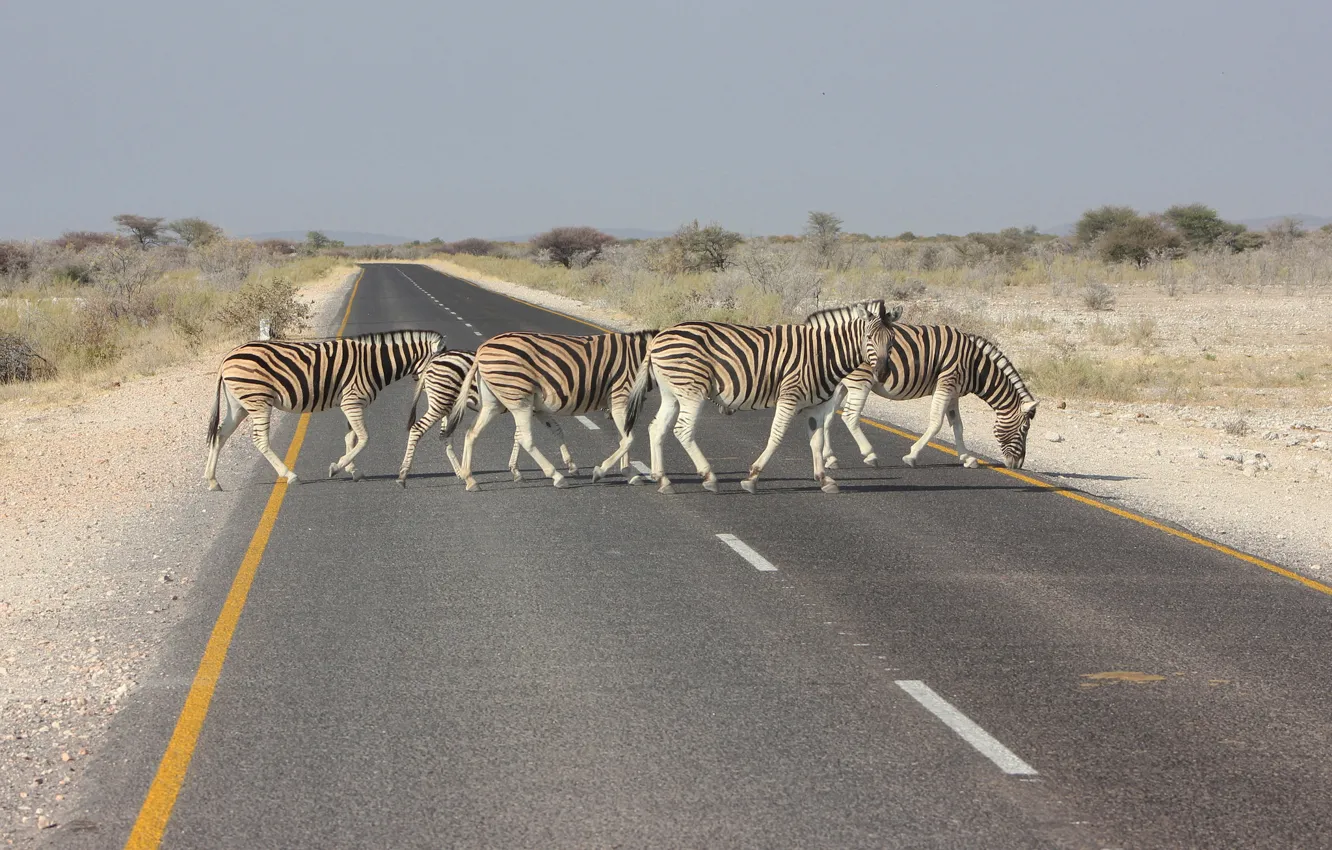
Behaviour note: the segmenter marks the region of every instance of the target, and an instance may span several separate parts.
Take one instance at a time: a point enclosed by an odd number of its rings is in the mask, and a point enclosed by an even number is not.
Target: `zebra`
[[[292,485],[298,478],[269,447],[268,434],[272,407],[286,411],[317,412],[340,406],[349,424],[344,455],[328,467],[329,478],[344,468],[358,481],[363,477],[352,462],[369,441],[362,415],[379,391],[397,379],[420,372],[426,363],[444,348],[444,336],[434,331],[401,330],[342,338],[306,341],[261,341],[242,344],[227,354],[220,365],[214,403],[208,428],[209,455],[204,475],[210,490],[221,490],[215,476],[217,460],[223,444],[247,416],[252,417],[253,442],[279,475]]]
[[[933,394],[929,426],[902,459],[907,466],[914,467],[921,452],[942,428],[945,415],[953,429],[959,459],[963,466],[974,469],[979,463],[965,445],[958,404],[960,398],[973,393],[989,404],[996,412],[994,431],[1008,468],[1019,469],[1024,465],[1028,432],[1038,404],[1011,361],[989,340],[950,326],[923,326],[899,324],[889,358],[889,368],[883,382],[874,381],[867,368],[858,368],[844,380],[838,394],[843,421],[856,442],[867,465],[878,466],[877,455],[862,431],[859,420],[870,392],[892,400],[916,399]],[[829,439],[825,438],[825,465],[836,466]],[[830,427],[834,410],[827,412],[826,427]]]
[[[459,471],[459,461],[454,451],[447,421],[447,415],[457,397],[466,373],[475,360],[476,351],[451,348],[433,358],[420,376],[409,417],[408,441],[397,482],[404,488],[419,438],[437,422],[441,422],[440,439],[446,441],[446,456],[455,474]],[[536,413],[541,422],[556,434],[559,441],[562,458],[571,473],[577,468],[571,456],[558,422],[542,413]],[[522,475],[517,466],[519,446],[516,435],[509,463],[509,469],[515,481],[522,481]],[[479,409],[479,396],[477,384],[473,384],[468,394],[467,408],[475,410]],[[418,419],[416,413],[422,391],[426,393],[427,409],[424,415]]]
[[[447,427],[451,432],[462,416],[472,384],[478,384],[480,410],[465,439],[460,473],[469,492],[478,489],[471,472],[474,441],[503,407],[514,415],[518,443],[541,467],[557,488],[568,487],[565,479],[532,442],[531,421],[534,415],[566,416],[608,409],[623,440],[628,432],[627,411],[630,389],[656,330],[577,336],[516,331],[498,335],[481,344],[450,412]],[[629,469],[627,451],[621,455],[621,470]],[[603,477],[603,466],[593,470],[593,481]],[[577,471],[570,462],[570,473]]]
[[[674,419],[674,433],[693,461],[707,491],[717,492],[717,478],[694,438],[697,416],[705,401],[712,400],[724,414],[743,409],[776,408],[767,445],[742,482],[742,489],[754,494],[756,480],[778,446],[794,416],[806,413],[815,478],[825,493],[837,493],[837,484],[825,471],[823,460],[824,419],[842,379],[864,363],[872,375],[882,378],[900,307],[889,310],[881,300],[822,310],[809,316],[805,324],[753,327],[715,322],[686,322],[658,332],[634,383],[627,426],[631,429],[650,379],[660,387],[661,405],[649,429],[651,448],[651,478],[660,483],[660,493],[673,493],[673,487],[663,468],[662,439]],[[625,435],[617,452],[606,460],[607,466],[627,451],[633,437]]]

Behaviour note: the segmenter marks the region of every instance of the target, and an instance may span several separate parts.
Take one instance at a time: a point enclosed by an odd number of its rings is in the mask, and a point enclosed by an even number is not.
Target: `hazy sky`
[[[363,230],[418,238],[505,237],[567,224],[671,230],[694,217],[747,233],[799,232],[810,209],[834,211],[850,230],[876,234],[956,232],[1069,222],[1088,207],[1115,202],[1154,211],[1179,202],[1205,201],[1233,219],[1294,212],[1332,215],[1332,3],[1159,0],[1152,2],[811,2],[726,0],[505,2],[71,2],[0,3],[0,238],[48,237],[72,229],[111,229],[112,214],[203,216],[235,234],[288,229]]]

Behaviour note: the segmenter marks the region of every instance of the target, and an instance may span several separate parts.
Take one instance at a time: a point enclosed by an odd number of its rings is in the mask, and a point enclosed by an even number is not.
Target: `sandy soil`
[[[0,462],[0,642],[0,845],[23,846],[34,842],[39,829],[58,828],[60,805],[88,757],[96,753],[106,727],[136,687],[166,633],[180,619],[202,565],[198,541],[217,533],[239,494],[206,492],[202,479],[205,426],[224,346],[152,376],[120,380],[100,391],[81,392],[73,403],[44,403],[16,400],[0,404],[0,431],[6,439]],[[351,278],[345,266],[300,290],[314,308],[312,327],[332,333],[342,317],[336,313]],[[218,477],[235,479],[257,457],[247,439],[238,439],[224,451]]]

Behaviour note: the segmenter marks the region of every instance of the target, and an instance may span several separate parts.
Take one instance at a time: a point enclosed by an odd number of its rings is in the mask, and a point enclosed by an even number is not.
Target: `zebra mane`
[[[1003,374],[1021,402],[1035,401],[1035,397],[1026,386],[1025,382],[1007,356],[993,343],[987,339],[975,334],[969,334],[975,340],[979,352],[990,360],[999,371]]]
[[[434,342],[442,351],[444,339],[443,335],[439,332],[427,330],[397,330],[385,332],[369,333],[343,338],[350,341],[369,344],[423,342]]]
[[[876,313],[883,302],[879,301],[868,301],[828,308],[811,313],[805,320],[805,324],[813,324],[820,327],[841,326],[857,319],[865,319],[870,315]]]

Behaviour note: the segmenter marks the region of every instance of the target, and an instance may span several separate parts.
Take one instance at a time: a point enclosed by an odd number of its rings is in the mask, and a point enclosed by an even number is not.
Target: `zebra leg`
[[[591,475],[593,483],[597,482],[606,475],[609,468],[614,462],[619,461],[621,471],[625,472],[630,468],[629,450],[635,440],[632,431],[626,428],[626,417],[627,411],[623,405],[617,406],[613,404],[611,414],[620,435],[620,442],[615,452],[598,465],[594,466]],[[636,474],[627,483],[634,485],[644,483],[644,477]]]
[[[842,421],[855,441],[865,464],[872,467],[878,467],[878,459],[873,446],[866,437],[860,421],[870,390],[870,384],[858,384],[848,387],[846,397],[842,403]],[[829,435],[825,434],[825,441]]]
[[[216,435],[210,445],[208,458],[205,471],[205,479],[210,490],[222,490],[215,477],[216,467],[222,447],[235,430],[246,418],[249,414],[248,410],[238,402],[234,403],[229,391],[224,390],[225,412],[221,415]]]
[[[408,474],[414,458],[414,454],[420,437],[433,426],[434,421],[423,417],[410,427],[407,445],[397,480],[400,485],[405,488]],[[452,454],[451,445],[447,453]]]
[[[515,482],[522,482],[523,476],[518,467],[518,463],[520,448],[520,442],[518,436],[516,429],[508,465],[512,477]]]
[[[571,475],[577,474],[578,468],[572,457],[568,447],[561,427],[557,419],[544,412],[534,412],[534,416],[556,437],[566,470]]]
[[[756,488],[756,480],[775,452],[789,425],[794,412],[794,403],[788,400],[781,399],[776,408],[768,442],[763,452],[750,468],[748,477],[741,482],[742,489],[754,495]],[[821,455],[820,462],[817,466],[821,468]]]
[[[563,489],[568,486],[564,475],[558,471],[535,444],[532,433],[531,426],[534,413],[531,407],[516,407],[512,411],[516,427],[517,438],[521,446],[533,460],[537,462],[546,476],[552,478],[554,487]]]
[[[251,410],[250,415],[252,423],[252,437],[255,447],[260,451],[273,467],[279,478],[285,478],[288,484],[293,484],[297,482],[297,477],[272,450],[269,443],[269,427],[272,408],[265,403],[262,408]]]
[[[947,408],[946,415],[949,423],[953,429],[955,444],[962,465],[967,468],[976,468],[979,463],[978,459],[967,450],[963,435],[963,426],[960,414],[958,398],[953,398],[951,405]]]
[[[360,481],[364,476],[354,466],[354,458],[368,445],[368,434],[364,422],[364,402],[360,400],[345,401],[342,408],[350,429],[346,437],[347,451],[342,458],[329,466],[328,478],[334,477],[338,471],[345,469],[351,473],[353,480]]]
[[[823,420],[822,427],[824,432],[821,451],[825,468],[832,469],[838,468],[838,462],[832,450],[830,437],[833,418],[839,399],[845,395],[846,389],[844,385],[839,384],[838,388],[834,395],[834,404],[830,406]]]
[[[460,463],[450,439],[446,443],[446,456],[453,470],[455,477],[459,477]]]
[[[814,480],[819,483],[823,492],[833,494],[839,492],[838,485],[826,471],[824,459],[827,450],[826,443],[828,436],[827,424],[835,407],[835,398],[805,412],[810,445],[813,459]]]
[[[464,479],[467,491],[474,491],[478,489],[477,483],[471,473],[474,443],[476,438],[493,419],[501,413],[501,407],[499,401],[482,382],[482,400],[479,412],[471,428],[467,431],[464,443],[463,457],[458,475]]]
[[[941,380],[938,385],[932,399],[929,423],[924,433],[913,445],[909,452],[902,459],[907,466],[914,467],[920,454],[942,429],[945,411],[954,402],[951,387]]]
[[[661,400],[659,409],[649,428],[651,476],[653,481],[659,482],[658,492],[664,494],[673,494],[673,487],[664,470],[663,445],[665,433],[672,425],[680,411],[680,401],[671,386],[663,381],[658,383]]]
[[[680,400],[680,408],[674,431],[677,438],[695,464],[696,470],[703,478],[702,486],[706,490],[715,494],[718,490],[717,479],[701,449],[695,439],[697,417],[705,401],[701,395],[695,398],[685,398]]]

